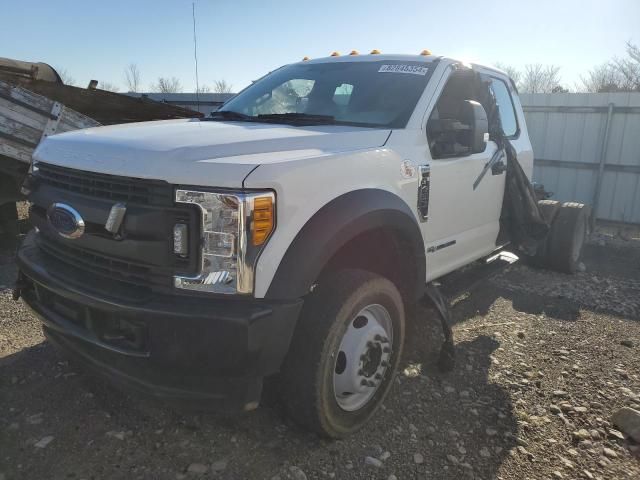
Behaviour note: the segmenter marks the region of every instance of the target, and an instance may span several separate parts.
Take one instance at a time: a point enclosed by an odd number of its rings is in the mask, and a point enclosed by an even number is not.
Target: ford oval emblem
[[[78,238],[84,233],[85,225],[83,218],[81,216],[75,209],[68,205],[61,203],[52,203],[47,211],[47,219],[52,228],[61,236],[65,238],[72,239]]]

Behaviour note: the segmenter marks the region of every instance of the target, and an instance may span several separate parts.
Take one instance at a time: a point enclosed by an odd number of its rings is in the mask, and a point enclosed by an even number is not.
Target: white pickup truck
[[[334,56],[285,65],[250,85],[208,118],[152,122],[93,128],[50,136],[34,152],[33,172],[26,183],[34,228],[18,251],[19,274],[15,292],[40,316],[49,341],[115,382],[162,398],[227,410],[251,410],[259,404],[264,378],[279,374],[283,402],[295,421],[324,435],[338,438],[359,429],[375,412],[388,392],[402,352],[406,326],[428,283],[513,243],[514,208],[506,204],[509,162],[518,163],[530,178],[534,158],[515,84],[502,71],[431,55],[372,55]],[[547,202],[541,212],[551,225],[550,240],[538,240],[536,260],[569,272],[576,268],[586,231],[586,210],[582,205]]]

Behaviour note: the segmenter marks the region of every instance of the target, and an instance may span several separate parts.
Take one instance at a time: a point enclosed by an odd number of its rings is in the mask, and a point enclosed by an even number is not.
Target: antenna
[[[196,99],[198,112],[200,112],[199,87],[198,69],[197,46],[196,25],[195,6],[195,2],[192,2],[193,31],[194,51],[195,68],[196,84]]]

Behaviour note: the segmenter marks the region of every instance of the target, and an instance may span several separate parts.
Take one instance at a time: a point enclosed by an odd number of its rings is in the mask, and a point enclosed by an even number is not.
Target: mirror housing
[[[485,110],[481,104],[472,100],[464,100],[459,103],[455,115],[450,115],[446,118],[430,117],[427,126],[427,133],[433,158],[448,158],[484,152],[489,141],[488,124],[488,118]]]
[[[488,118],[484,107],[478,102],[471,100],[465,100],[463,108],[463,116],[469,121],[470,131],[469,145],[471,149],[471,153],[480,153],[484,152],[489,138],[488,129]]]

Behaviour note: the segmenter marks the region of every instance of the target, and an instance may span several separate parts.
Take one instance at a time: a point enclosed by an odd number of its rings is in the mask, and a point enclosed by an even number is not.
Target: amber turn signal
[[[272,231],[274,226],[274,207],[272,197],[264,196],[266,197],[258,197],[254,199],[254,204],[252,224],[252,244],[255,246],[263,245],[266,240]]]

